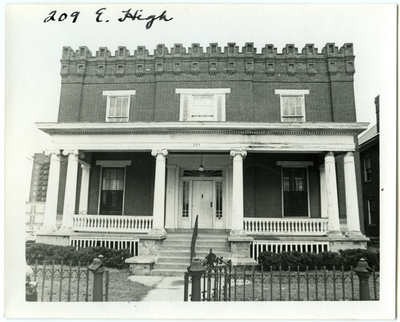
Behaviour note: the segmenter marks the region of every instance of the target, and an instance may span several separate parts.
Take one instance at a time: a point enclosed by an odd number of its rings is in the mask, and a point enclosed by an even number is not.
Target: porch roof
[[[267,123],[229,122],[169,122],[127,123],[82,123],[36,122],[37,128],[50,135],[61,135],[114,134],[160,134],[183,133],[239,134],[248,135],[291,135],[295,134],[308,135],[358,135],[368,127],[368,123],[362,122],[342,123],[324,122],[286,123]]]

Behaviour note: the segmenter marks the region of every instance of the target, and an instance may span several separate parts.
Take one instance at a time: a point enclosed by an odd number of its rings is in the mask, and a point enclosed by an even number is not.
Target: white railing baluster
[[[152,229],[152,225],[153,221],[152,216],[117,216],[95,215],[74,215],[72,221],[74,230],[81,231],[111,232],[120,232],[124,231],[129,232],[147,232]]]
[[[327,218],[310,218],[306,219],[302,218],[301,219],[291,218],[254,218],[246,217],[243,221],[243,226],[245,231],[252,234],[265,235],[283,235],[304,236],[308,235],[311,236],[321,236],[326,235],[328,220]],[[152,217],[150,217],[146,223],[152,224]],[[145,224],[146,228],[149,229],[149,225]],[[138,230],[142,230],[142,226],[138,229]]]

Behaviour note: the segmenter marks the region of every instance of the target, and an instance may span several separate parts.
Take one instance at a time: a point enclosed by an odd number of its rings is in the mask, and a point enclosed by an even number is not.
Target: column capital
[[[44,153],[47,156],[54,155],[59,156],[60,154],[60,150],[58,149],[46,149]]]
[[[63,151],[63,155],[66,156],[70,155],[79,156],[79,152],[78,150],[74,150],[64,149]]]
[[[334,153],[333,152],[329,152],[325,155],[324,160],[324,162],[325,164],[330,163],[335,163],[336,160],[335,159]]]
[[[154,149],[151,151],[151,155],[155,157],[160,154],[165,157],[168,155],[168,150],[166,149]]]
[[[230,156],[234,157],[237,156],[242,156],[240,157],[245,158],[247,155],[247,150],[243,149],[233,149],[231,150],[230,151]]]
[[[344,157],[344,163],[354,163],[354,157],[353,152],[347,152]]]
[[[84,163],[80,163],[82,169],[90,169],[91,167],[91,165]]]

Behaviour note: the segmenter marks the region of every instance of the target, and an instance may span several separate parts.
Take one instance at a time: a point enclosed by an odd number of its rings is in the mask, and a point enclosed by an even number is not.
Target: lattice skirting
[[[264,251],[268,251],[274,253],[287,252],[291,251],[306,252],[318,253],[322,252],[329,251],[329,242],[318,242],[296,241],[263,241],[254,241],[251,246],[251,257],[256,260],[257,260],[260,253]]]
[[[133,256],[137,256],[139,247],[139,238],[134,238],[112,237],[74,237],[70,236],[70,245],[76,247],[76,249],[90,247],[104,247],[112,249],[129,249]]]

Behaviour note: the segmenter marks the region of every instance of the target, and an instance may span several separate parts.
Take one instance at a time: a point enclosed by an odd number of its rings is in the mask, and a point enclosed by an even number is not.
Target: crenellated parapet
[[[79,47],[75,52],[71,47],[63,47],[61,65],[61,74],[64,82],[79,82],[86,78],[98,78],[97,83],[104,77],[127,78],[142,78],[146,79],[153,77],[188,77],[202,75],[214,76],[220,78],[229,77],[244,78],[255,77],[260,80],[284,80],[303,81],[312,77],[322,81],[347,80],[352,80],[355,72],[353,46],[350,42],[339,48],[333,43],[326,44],[320,52],[311,44],[306,44],[301,50],[293,44],[287,44],[280,53],[271,43],[266,45],[258,51],[250,41],[241,47],[232,42],[223,47],[214,42],[204,48],[197,43],[193,43],[190,47],[186,48],[179,44],[175,44],[171,49],[162,44],[157,45],[152,54],[143,46],[139,46],[131,53],[125,46],[119,46],[113,56],[107,47],[100,47],[94,56],[86,46]]]

